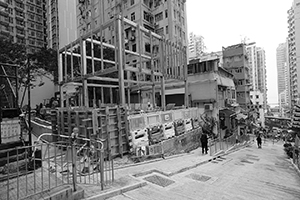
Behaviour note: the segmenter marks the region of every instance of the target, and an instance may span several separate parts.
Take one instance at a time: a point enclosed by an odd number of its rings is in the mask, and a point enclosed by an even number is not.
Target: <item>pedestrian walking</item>
[[[203,153],[207,154],[208,150],[208,138],[206,133],[203,133],[200,139],[201,141],[202,150],[202,154],[205,154]]]
[[[260,134],[258,134],[257,139],[256,138],[257,142],[258,148],[262,148],[261,144],[262,146],[262,139]]]

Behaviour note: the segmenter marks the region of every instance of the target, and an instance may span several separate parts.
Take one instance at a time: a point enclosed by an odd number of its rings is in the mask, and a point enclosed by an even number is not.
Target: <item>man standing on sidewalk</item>
[[[204,153],[205,151],[205,154],[207,154],[208,148],[208,138],[206,133],[203,133],[201,136],[200,141],[201,139],[202,153],[203,155]]]

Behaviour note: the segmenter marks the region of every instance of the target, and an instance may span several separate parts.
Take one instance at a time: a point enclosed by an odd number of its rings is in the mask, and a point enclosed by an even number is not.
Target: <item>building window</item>
[[[168,10],[165,10],[165,18],[168,18]]]
[[[157,34],[162,36],[164,33],[163,27],[160,28],[155,31]]]
[[[132,51],[135,52],[136,52],[136,44],[133,44],[132,47]]]
[[[259,95],[256,95],[256,99],[259,99]]]
[[[134,11],[131,15],[131,21],[135,21],[135,13]]]
[[[155,21],[157,22],[163,20],[163,13],[161,12],[155,15]]]
[[[238,80],[237,85],[241,85],[239,86],[243,85],[243,80]]]
[[[168,26],[166,26],[166,33],[167,35],[169,31],[168,30]]]
[[[130,3],[131,6],[135,4],[135,1],[133,0],[131,0],[131,5]]]

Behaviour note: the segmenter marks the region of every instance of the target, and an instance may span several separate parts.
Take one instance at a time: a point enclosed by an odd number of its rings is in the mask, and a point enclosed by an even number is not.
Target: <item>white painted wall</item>
[[[32,83],[36,86],[32,89],[31,90],[31,108],[35,108],[36,105],[42,103],[44,103],[44,99],[49,99],[52,97],[54,97],[55,90],[55,86],[52,80],[52,75],[48,75],[49,77],[50,78],[44,77],[38,77],[36,81]],[[25,88],[23,86],[19,91],[19,105],[20,105]],[[28,94],[26,89],[23,105],[23,106],[28,104]],[[44,82],[44,85],[43,85],[39,87],[40,82]]]

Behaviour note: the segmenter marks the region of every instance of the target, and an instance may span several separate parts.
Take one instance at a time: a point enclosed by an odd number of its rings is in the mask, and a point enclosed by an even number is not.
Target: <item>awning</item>
[[[236,117],[237,120],[245,119],[244,120],[248,117],[246,115],[239,113],[238,113]]]
[[[224,113],[224,115],[230,117],[236,114],[235,112],[229,109],[225,109],[218,111],[221,113],[219,114]]]
[[[178,88],[174,89],[169,89],[165,90],[165,95],[181,94],[183,94],[185,93],[185,88]]]
[[[226,86],[227,87],[235,88],[235,85],[233,79],[227,78],[220,76],[218,76],[217,81],[218,85]]]

